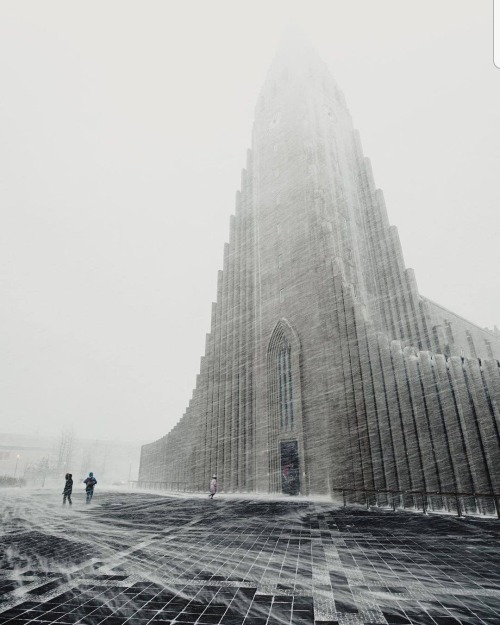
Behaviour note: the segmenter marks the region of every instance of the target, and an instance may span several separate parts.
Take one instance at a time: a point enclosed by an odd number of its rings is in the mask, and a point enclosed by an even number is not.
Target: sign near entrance
[[[300,494],[300,477],[299,466],[298,441],[287,441],[280,443],[281,471],[281,485],[283,494],[296,495]]]

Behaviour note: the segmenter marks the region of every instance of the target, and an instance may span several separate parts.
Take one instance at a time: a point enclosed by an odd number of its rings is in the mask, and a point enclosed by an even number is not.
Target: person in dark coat
[[[68,473],[65,476],[65,480],[66,480],[63,492],[63,505],[67,504],[66,503],[66,498],[68,501],[69,505],[72,505],[72,502],[71,497],[73,485],[72,474]]]
[[[97,483],[97,481],[93,475],[93,472],[89,472],[89,476],[83,481],[86,485],[86,504],[90,504],[93,496],[94,490],[94,488]]]

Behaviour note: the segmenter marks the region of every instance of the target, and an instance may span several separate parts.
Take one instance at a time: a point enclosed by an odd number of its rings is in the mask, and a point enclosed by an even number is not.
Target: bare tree
[[[74,444],[74,431],[72,427],[64,427],[61,433],[57,452],[56,473],[61,475],[66,472],[70,468],[72,460]]]

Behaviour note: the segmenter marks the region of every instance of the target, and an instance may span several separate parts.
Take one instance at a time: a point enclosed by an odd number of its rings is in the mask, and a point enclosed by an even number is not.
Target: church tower
[[[382,192],[377,189],[343,96],[325,64],[307,42],[283,41],[269,72],[256,107],[252,146],[243,175],[218,284],[217,302],[212,305],[212,323],[193,396],[184,416],[167,436],[142,448],[140,479],[141,484],[204,491],[210,474],[217,473],[222,491],[303,494],[335,494],[335,489],[491,492],[500,489],[500,338],[419,295],[413,272],[405,267],[396,227],[389,225]]]

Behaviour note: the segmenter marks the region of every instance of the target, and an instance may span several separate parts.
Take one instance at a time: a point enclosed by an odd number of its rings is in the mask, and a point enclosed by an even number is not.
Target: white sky
[[[421,293],[482,326],[499,324],[500,72],[492,63],[492,3],[488,0],[445,0],[211,1],[85,2],[4,0],[0,4],[0,431],[58,434],[63,426],[73,424],[79,436],[146,441],[164,435],[180,418],[191,395],[210,322],[210,312],[241,171],[250,142],[254,104],[288,19],[297,21],[331,69],[345,96],[374,170],[376,184],[384,190],[391,222],[399,228],[407,266],[414,268]]]

